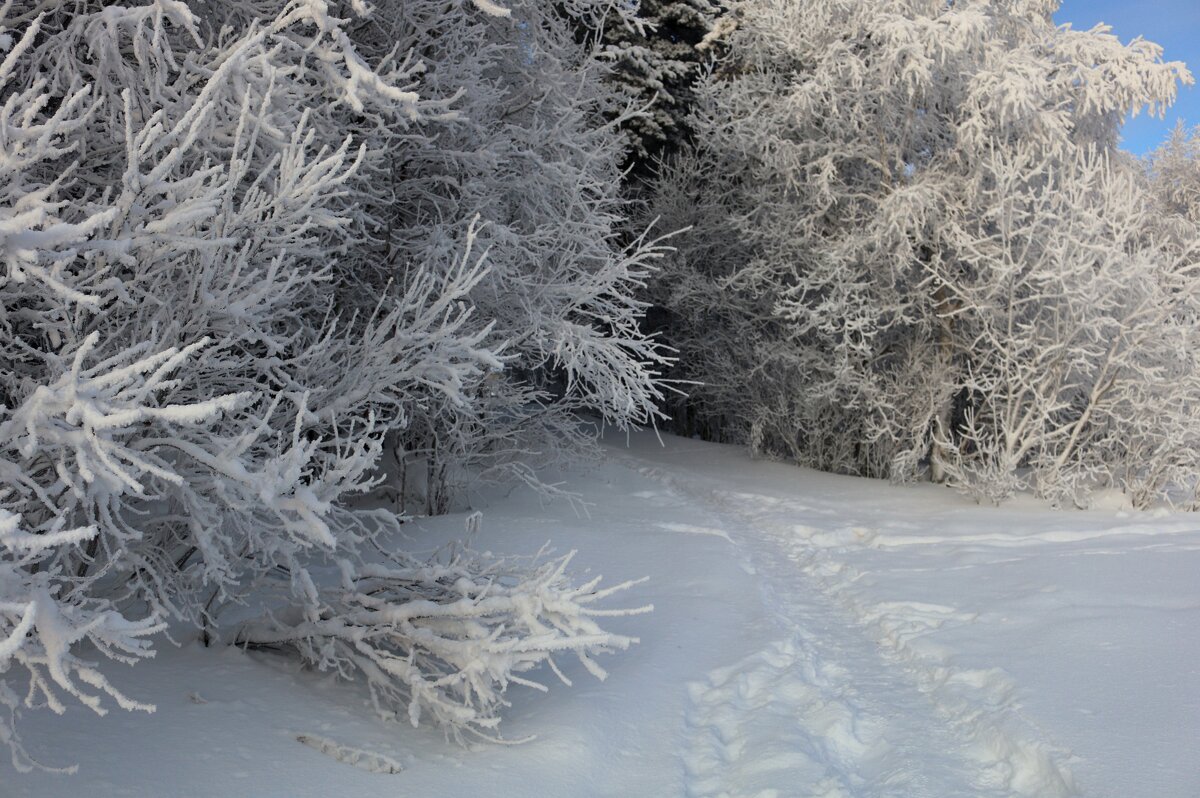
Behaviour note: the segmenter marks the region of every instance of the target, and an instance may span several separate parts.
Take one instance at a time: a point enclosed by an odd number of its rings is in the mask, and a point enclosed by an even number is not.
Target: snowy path
[[[897,487],[752,460],[736,447],[644,435],[609,449],[608,463],[566,482],[592,505],[583,517],[564,502],[546,506],[526,491],[475,499],[485,521],[477,544],[505,552],[530,552],[550,539],[559,550],[579,549],[575,565],[613,580],[649,576],[625,604],[654,603],[651,615],[609,619],[613,629],[643,642],[602,662],[611,675],[603,684],[564,663],[576,686],[540,693],[516,687],[504,729],[509,737],[538,736],[528,745],[455,748],[435,729],[378,721],[362,686],[303,671],[284,658],[185,643],[133,668],[111,667],[109,676],[124,692],[159,706],[154,715],[113,711],[102,718],[74,705],[63,718],[31,711],[22,720],[27,744],[52,764],[79,763],[79,776],[18,775],[0,758],[0,798],[142,798],[478,796],[493,798],[917,798],[1198,798],[1200,769],[1194,763],[1200,716],[1200,515],[1052,511],[1030,502],[982,508],[936,486]],[[463,534],[463,515],[421,521],[413,531],[429,549]]]
[[[818,546],[813,536],[825,534],[854,545],[869,536],[872,530],[850,524],[823,533],[835,511],[765,495],[731,492],[705,478],[677,467],[669,471],[629,459],[630,466],[688,500],[703,503],[761,581],[765,601],[788,636],[689,685],[688,738],[683,754],[688,795],[697,798],[769,796],[952,798],[956,796],[1067,796],[1075,793],[1063,756],[1020,715],[1010,684],[1001,672],[954,668],[946,652],[926,650],[920,643],[923,633],[949,623],[965,624],[975,619],[950,607],[912,602],[866,603],[854,588],[861,574],[835,556],[837,546]]]

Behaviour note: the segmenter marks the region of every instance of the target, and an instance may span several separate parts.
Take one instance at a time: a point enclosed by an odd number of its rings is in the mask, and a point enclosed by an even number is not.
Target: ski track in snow
[[[974,616],[946,606],[906,601],[874,602],[858,584],[864,575],[838,558],[839,549],[873,543],[877,532],[868,524],[844,523],[830,528],[834,510],[770,496],[725,490],[713,480],[678,467],[668,470],[629,455],[618,459],[681,498],[705,507],[750,571],[759,573],[765,600],[784,636],[758,652],[707,674],[706,678],[688,685],[689,705],[685,718],[682,764],[688,798],[964,798],[1019,797],[1056,798],[1078,794],[1068,766],[1071,754],[1056,747],[1021,709],[1015,685],[1002,670],[956,666],[953,652],[928,641],[929,633],[948,626],[974,623]]]

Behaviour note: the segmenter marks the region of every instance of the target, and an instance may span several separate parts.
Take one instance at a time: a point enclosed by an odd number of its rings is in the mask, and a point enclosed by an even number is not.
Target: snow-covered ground
[[[1030,503],[983,508],[936,486],[901,487],[750,460],[739,448],[641,434],[610,446],[605,465],[570,482],[591,504],[588,518],[522,493],[489,499],[477,548],[528,553],[551,539],[559,550],[580,549],[575,564],[614,581],[648,574],[650,581],[617,598],[627,605],[654,603],[651,615],[605,619],[612,630],[641,637],[640,645],[603,661],[611,676],[602,684],[578,667],[567,671],[575,686],[512,691],[507,736],[538,735],[526,745],[461,748],[446,743],[437,729],[384,724],[372,715],[363,688],[304,671],[271,654],[161,645],[157,659],[128,669],[110,665],[112,680],[133,697],[158,704],[154,715],[113,711],[102,719],[76,706],[63,718],[26,712],[22,725],[28,749],[50,764],[79,764],[78,775],[19,775],[0,763],[0,796],[565,796],[897,796],[1094,796],[1098,798],[1197,798],[1200,782],[1200,517],[1184,514],[1052,511]],[[421,521],[420,543],[431,548],[462,533],[463,517]]]

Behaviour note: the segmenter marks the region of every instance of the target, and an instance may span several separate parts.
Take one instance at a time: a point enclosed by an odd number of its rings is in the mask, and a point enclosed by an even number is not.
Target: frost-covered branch
[[[319,603],[304,609],[304,619],[291,623],[277,618],[243,626],[236,640],[242,645],[294,647],[312,665],[347,677],[365,679],[377,710],[385,718],[404,717],[415,727],[426,716],[460,741],[466,733],[494,740],[507,690],[512,683],[545,691],[545,685],[524,674],[544,664],[567,685],[571,683],[554,658],[573,656],[595,677],[605,679],[606,673],[592,658],[597,654],[626,648],[637,639],[604,631],[595,621],[597,617],[636,614],[652,609],[612,610],[594,606],[597,601],[636,584],[632,582],[601,589],[598,578],[573,586],[566,573],[572,554],[534,566],[486,557],[468,549],[456,548],[445,559],[423,562],[406,556],[389,563],[344,569],[341,588],[324,592]]]

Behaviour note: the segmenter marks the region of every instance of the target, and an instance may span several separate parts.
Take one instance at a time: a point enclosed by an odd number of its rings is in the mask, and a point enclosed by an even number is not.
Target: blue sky
[[[1112,25],[1115,35],[1126,42],[1140,35],[1163,46],[1165,60],[1181,60],[1187,63],[1200,82],[1200,0],[1063,0],[1060,10],[1054,17],[1057,23],[1070,23],[1077,29],[1087,29],[1100,22]],[[1200,125],[1200,87],[1194,86],[1182,90],[1175,106],[1169,110],[1165,121],[1143,115],[1126,123],[1123,147],[1140,155],[1157,146],[1168,134],[1180,117],[1190,126]]]

